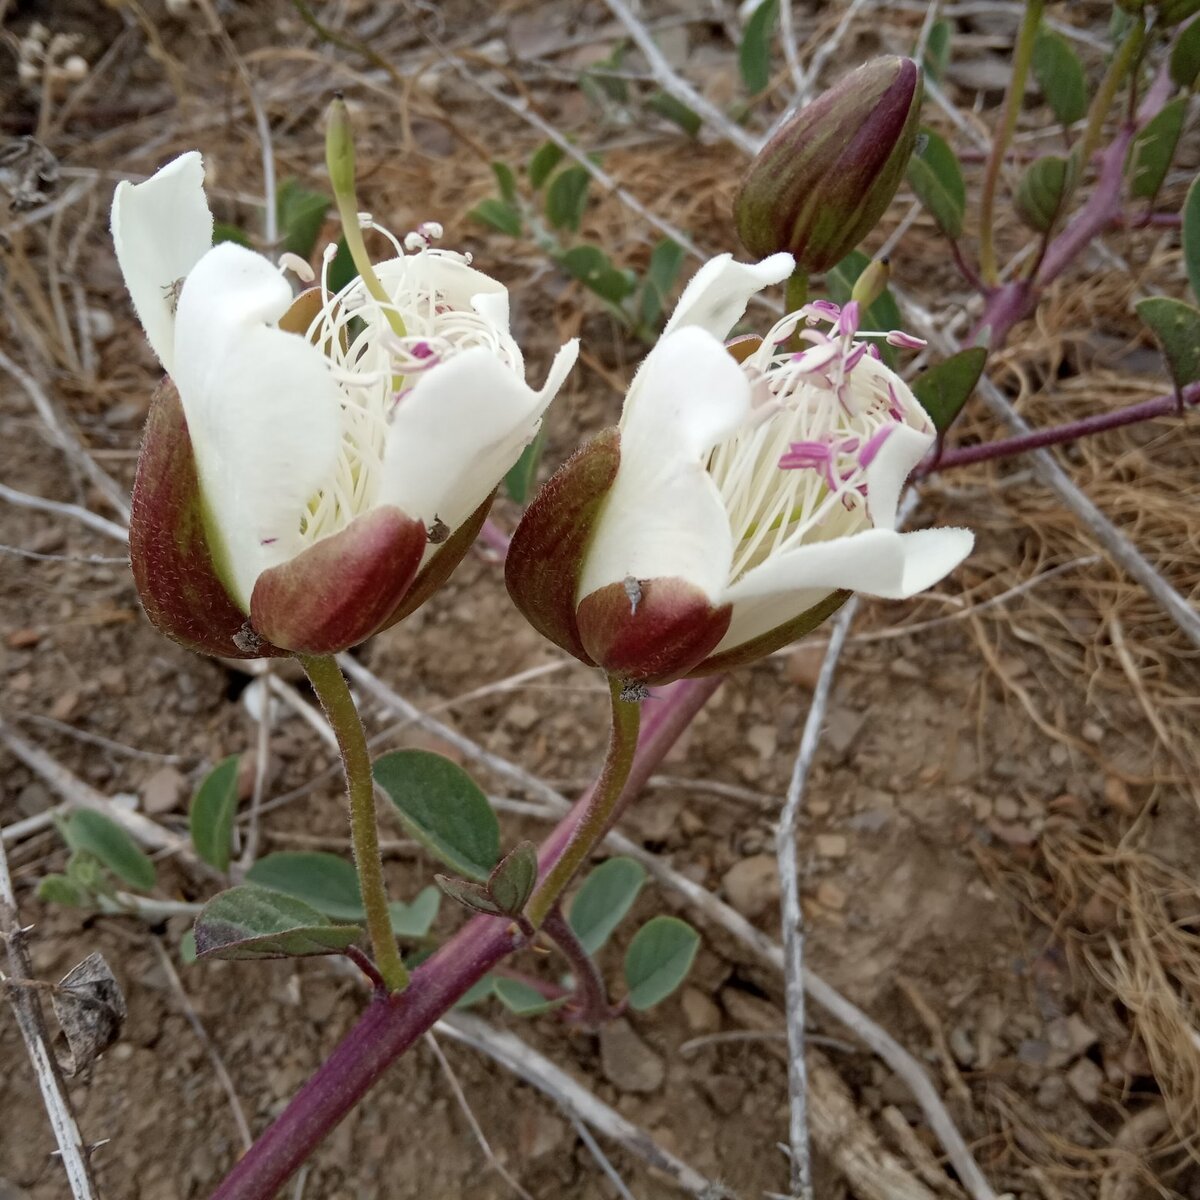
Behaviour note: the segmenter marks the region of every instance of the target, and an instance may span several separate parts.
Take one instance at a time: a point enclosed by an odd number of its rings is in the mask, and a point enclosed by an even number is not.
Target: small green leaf
[[[154,887],[156,879],[155,866],[123,828],[101,813],[81,808],[72,813],[63,824],[63,836],[72,850],[88,852],[127,884],[147,892]]]
[[[493,983],[492,991],[505,1007],[518,1016],[532,1016],[552,1010],[561,1006],[569,997],[565,996],[555,999],[548,999],[532,986],[522,981],[506,977],[496,977]]]
[[[1132,197],[1152,201],[1159,191],[1169,169],[1179,141],[1188,107],[1188,97],[1181,96],[1164,106],[1135,137],[1128,154],[1125,169]]]
[[[1154,297],[1140,301],[1136,306],[1137,315],[1151,330],[1161,346],[1169,372],[1176,386],[1181,388],[1200,379],[1200,311],[1180,300],[1162,297]]]
[[[497,978],[491,974],[486,974],[467,990],[454,1005],[455,1009],[466,1009],[485,1000],[492,994]]]
[[[320,912],[299,900],[250,883],[221,892],[204,906],[195,923],[195,940],[198,958],[256,959],[320,955],[342,952],[361,935],[359,926],[328,924]]]
[[[81,908],[92,907],[92,898],[88,890],[64,874],[50,874],[40,880],[37,887],[37,898],[46,903]]]
[[[572,248],[559,256],[559,262],[574,277],[603,299],[614,306],[619,306],[635,285],[630,273],[620,270],[613,265],[606,254],[596,246],[584,244]]]
[[[1189,188],[1182,211],[1182,240],[1184,261],[1193,296],[1200,300],[1200,175],[1198,175]]]
[[[624,857],[614,857],[601,864],[587,876],[570,906],[569,923],[586,951],[593,956],[603,946],[634,903],[647,876],[644,868],[634,860]]]
[[[746,90],[753,96],[768,87],[771,76],[771,53],[774,31],[779,11],[779,0],[762,0],[747,20],[739,47],[739,67]]]
[[[71,854],[66,866],[65,874],[70,883],[92,898],[92,903],[100,895],[113,896],[115,892],[111,874],[91,852],[79,848]]]
[[[907,168],[907,177],[910,187],[945,235],[953,240],[961,236],[966,200],[965,182],[956,155],[947,142],[932,130],[922,128],[916,150],[910,159]]]
[[[544,448],[546,437],[546,420],[544,416],[534,440],[525,447],[516,463],[510,468],[505,477],[505,487],[510,497],[518,504],[525,505],[533,489]]]
[[[491,168],[496,179],[501,198],[506,204],[516,207],[517,202],[517,187],[515,175],[511,168],[504,162],[498,160],[491,163]]]
[[[627,952],[624,966],[626,983],[629,989],[628,1004],[638,1011],[652,1007],[665,999],[681,985],[690,969],[699,945],[699,934],[688,924],[678,918],[660,915],[651,919],[634,935]]]
[[[189,965],[195,962],[197,958],[196,942],[194,929],[187,929],[180,939],[179,950],[180,958],[183,963]]]
[[[923,68],[926,74],[936,82],[940,81],[949,63],[952,33],[952,27],[949,21],[940,18],[931,27],[928,35],[923,62]]]
[[[538,878],[538,858],[536,846],[529,840],[520,843],[504,856],[491,873],[487,885],[490,896],[501,912],[511,916],[519,916],[532,894]]]
[[[654,247],[644,280],[640,300],[640,320],[647,330],[656,330],[669,299],[684,259],[684,249],[668,237]]]
[[[1064,36],[1042,27],[1037,36],[1033,51],[1032,68],[1043,96],[1059,121],[1067,126],[1086,116],[1088,105],[1087,85],[1082,63]]]
[[[582,166],[572,166],[564,169],[554,176],[547,190],[545,201],[545,217],[555,229],[579,230],[587,202],[587,192],[590,180],[588,172]]]
[[[944,434],[955,420],[976,386],[986,363],[987,351],[982,347],[972,347],[963,350],[935,365],[913,380],[912,387],[914,394],[930,418],[939,434]]]
[[[451,869],[476,881],[485,881],[499,858],[499,824],[485,794],[463,769],[445,757],[428,751],[411,749],[392,752],[375,761],[373,772],[377,783],[388,794],[408,832]]]
[[[217,221],[213,226],[213,245],[229,242],[248,248],[252,248],[249,236],[238,227],[230,223]]]
[[[502,200],[489,196],[471,209],[468,215],[500,232],[518,238],[522,229],[521,215],[517,209]]]
[[[558,144],[552,141],[547,141],[540,146],[530,159],[527,171],[530,184],[534,190],[539,189],[562,160],[565,152]]]
[[[388,905],[390,921],[393,932],[397,937],[408,938],[422,938],[427,935],[439,911],[441,895],[437,886],[428,886],[419,893],[409,905],[395,900]]]
[[[1188,25],[1179,35],[1172,49],[1169,66],[1171,78],[1174,84],[1180,88],[1189,89],[1193,87],[1200,72],[1200,21],[1195,21]]]
[[[364,912],[356,870],[352,864],[339,856],[328,852],[296,852],[284,851],[269,854],[256,861],[247,872],[247,879],[253,883],[303,901],[334,920],[358,921],[363,919]]]
[[[237,782],[240,756],[234,755],[223,760],[207,774],[193,797],[189,814],[189,824],[192,843],[199,857],[222,873],[229,868],[232,834],[238,801]]]
[[[1048,234],[1059,220],[1073,182],[1074,172],[1072,159],[1049,154],[1031,163],[1021,175],[1014,198],[1015,208],[1021,220],[1037,233]]]
[[[668,93],[659,90],[652,94],[647,102],[649,108],[680,128],[691,138],[697,137],[702,124],[700,116],[676,98]]]
[[[439,889],[452,900],[470,911],[491,916],[500,916],[505,914],[493,900],[485,884],[454,878],[439,873],[434,876]]]
[[[310,259],[332,202],[328,196],[308,189],[295,179],[285,179],[278,187],[276,206],[278,223],[283,239],[283,249],[297,255],[306,261]]]

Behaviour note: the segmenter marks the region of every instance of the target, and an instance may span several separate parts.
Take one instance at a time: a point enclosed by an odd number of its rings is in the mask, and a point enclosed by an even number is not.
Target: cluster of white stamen
[[[439,257],[463,262],[466,256],[428,248],[428,241],[441,234],[441,227],[432,221],[418,228],[423,244],[408,256],[395,236],[364,214],[358,216],[363,227],[377,230],[389,239],[404,267],[400,272],[383,268],[389,299],[386,304],[375,298],[359,276],[334,294],[329,287],[329,273],[337,247],[325,248],[321,273],[322,306],[305,334],[326,356],[331,374],[341,390],[342,440],[334,477],[309,501],[299,523],[303,543],[310,544],[341,529],[376,502],[392,418],[423,374],[463,351],[482,345],[519,376],[523,364],[517,344],[507,332],[470,308],[453,307],[447,296],[428,282],[437,274],[426,260]]]
[[[888,372],[862,368],[863,359],[881,357],[876,345],[855,339],[886,334],[858,334],[858,304],[841,307],[819,300],[780,320],[742,365],[755,390],[752,420],[713,451],[708,466],[727,510],[736,545],[730,583],[771,556],[799,545],[850,535],[869,525],[866,472],[883,442],[900,423],[925,432],[932,428],[924,411],[889,381]],[[902,334],[904,346],[918,341]]]

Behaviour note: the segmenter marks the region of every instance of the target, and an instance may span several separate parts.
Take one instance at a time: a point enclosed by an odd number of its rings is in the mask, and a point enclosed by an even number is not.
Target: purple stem
[[[1100,157],[1099,174],[1091,195],[1070,223],[1050,244],[1033,281],[1019,280],[997,288],[987,297],[983,312],[969,338],[968,344],[979,344],[980,335],[987,330],[989,348],[995,350],[1004,345],[1013,327],[1035,310],[1041,291],[1060,275],[1090,243],[1122,216],[1122,187],[1125,163],[1130,145],[1136,135],[1164,106],[1171,90],[1170,73],[1164,67],[1146,95],[1134,123],[1126,123]]]
[[[616,1014],[609,1002],[603,979],[596,964],[569,924],[560,907],[556,905],[548,915],[542,926],[543,933],[552,940],[568,961],[574,980],[573,1000],[568,1004],[572,1020],[588,1029],[598,1029]]]
[[[1161,416],[1177,413],[1183,408],[1200,404],[1200,383],[1193,383],[1182,389],[1180,393],[1161,396],[1136,404],[1026,434],[946,451],[921,471],[921,475],[930,475],[954,467],[1014,456],[1047,446],[1073,441],[1082,437]]]
[[[479,979],[525,941],[511,921],[477,915],[413,973],[405,992],[372,1000],[365,1012],[270,1127],[261,1135],[215,1191],[211,1200],[269,1200],[387,1069]],[[634,762],[622,799],[623,806],[640,789],[684,729],[722,682],[722,676],[677,682],[657,702],[648,705]],[[590,788],[543,842],[539,852],[539,870],[542,877],[563,852],[590,799]]]

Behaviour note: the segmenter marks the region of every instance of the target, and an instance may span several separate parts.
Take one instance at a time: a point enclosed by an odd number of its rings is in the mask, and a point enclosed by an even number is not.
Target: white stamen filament
[[[803,341],[816,343],[798,354],[790,341],[799,314],[785,316],[741,366],[756,390],[754,412],[743,428],[713,450],[707,467],[722,496],[736,545],[729,583],[770,557],[802,544],[849,535],[870,524],[865,493],[867,465],[859,457],[874,435],[898,423],[892,412],[886,380],[877,371],[858,369],[865,360],[852,334],[837,335],[838,310],[831,307],[802,310],[809,324],[833,323],[830,333],[807,334]],[[812,443],[828,450],[830,464],[780,468],[793,443]],[[931,429],[925,412],[912,404],[904,406],[903,422],[925,432]]]
[[[463,262],[463,257],[446,251],[424,249],[406,257],[397,238],[365,214],[359,214],[363,225],[385,234],[404,265],[396,278],[386,270],[389,305],[374,299],[358,276],[336,294],[330,291],[328,274],[337,250],[327,247],[323,255],[321,273],[322,307],[306,331],[306,337],[326,355],[329,369],[341,392],[343,429],[340,450],[333,476],[308,502],[298,521],[302,547],[337,532],[376,503],[392,417],[424,372],[471,347],[483,346],[517,374],[523,373],[520,352],[511,336],[471,309],[452,308],[446,296],[430,286],[423,256],[441,256]],[[387,314],[399,316],[405,334],[397,336]]]

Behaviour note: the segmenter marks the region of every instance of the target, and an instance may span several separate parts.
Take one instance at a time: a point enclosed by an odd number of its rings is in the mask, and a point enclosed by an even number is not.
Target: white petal
[[[727,581],[732,559],[732,536],[721,496],[705,467],[710,450],[745,421],[750,409],[750,384],[721,342],[698,328],[685,328],[658,341],[632,383],[622,421],[620,464],[616,480],[604,504],[584,565],[578,594],[580,598],[601,587],[632,577],[680,576],[700,587],[711,599],[717,596]]]
[[[437,516],[453,530],[479,506],[517,460],[535,434],[543,412],[558,391],[577,358],[578,342],[572,339],[557,352],[542,390],[536,392],[484,347],[470,349],[431,369],[399,403],[389,430],[378,503],[395,505],[411,516],[430,525]]]
[[[867,507],[873,526],[880,529],[894,529],[900,492],[912,471],[925,456],[935,440],[933,434],[917,431],[906,425],[896,425],[881,445],[875,457],[866,469]]]
[[[167,373],[173,375],[176,286],[212,246],[213,219],[203,191],[204,170],[200,153],[193,151],[180,156],[141,184],[118,183],[113,196],[111,224],[117,259],[140,322],[153,349]]]
[[[340,395],[323,356],[301,337],[270,327],[293,302],[290,285],[267,259],[237,245],[225,243],[211,249],[192,270],[181,293],[177,314],[175,378],[188,424],[208,514],[224,545],[223,577],[240,605],[248,610],[252,588],[261,570],[287,560],[300,550],[299,522],[307,501],[331,480],[339,452],[342,422]]]
[[[970,553],[975,537],[970,531],[953,527],[904,533],[877,528],[844,538],[801,546],[768,559],[728,589],[722,599],[735,604],[730,628],[716,652],[741,644],[797,616],[835,590],[846,589],[888,599],[904,599],[925,590],[949,574]]]
[[[696,326],[724,340],[744,314],[750,298],[764,287],[781,282],[791,275],[794,264],[791,254],[777,253],[756,264],[735,262],[730,254],[719,255],[704,265],[689,282],[664,330],[663,337],[683,327]]]

